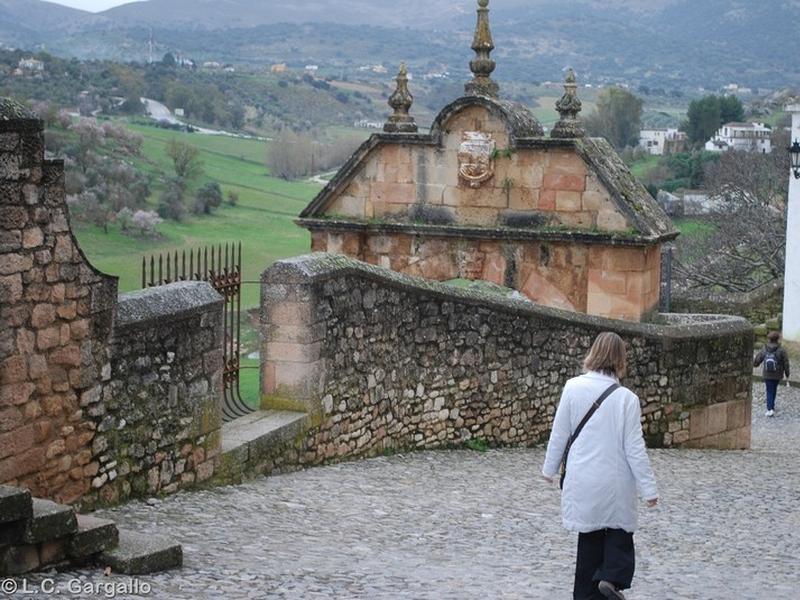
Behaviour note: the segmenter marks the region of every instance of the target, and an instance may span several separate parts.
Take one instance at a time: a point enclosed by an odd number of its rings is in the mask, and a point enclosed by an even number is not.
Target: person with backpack
[[[624,599],[623,590],[631,587],[635,567],[634,532],[637,527],[637,496],[641,497],[651,509],[657,505],[659,496],[644,442],[639,397],[619,383],[626,373],[626,345],[616,333],[606,332],[598,336],[584,362],[585,374],[567,381],[557,409],[542,471],[545,480],[552,484],[561,468],[562,497],[561,502],[563,526],[567,529],[579,533],[573,599],[580,600]]]
[[[766,401],[767,409],[765,413],[767,417],[773,417],[775,413],[775,405],[778,387],[785,374],[789,386],[790,366],[790,361],[787,353],[780,343],[781,336],[779,332],[773,331],[768,334],[766,346],[755,356],[754,367],[762,366],[762,374],[766,387]]]

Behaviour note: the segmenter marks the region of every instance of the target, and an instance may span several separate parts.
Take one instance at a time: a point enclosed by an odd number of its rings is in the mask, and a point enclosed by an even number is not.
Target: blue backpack
[[[777,355],[777,350],[765,350],[764,365],[764,369],[766,373],[775,374],[779,373],[779,366],[780,362]]]

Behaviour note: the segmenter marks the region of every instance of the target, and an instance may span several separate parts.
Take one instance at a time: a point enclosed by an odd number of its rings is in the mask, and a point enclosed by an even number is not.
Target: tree
[[[745,118],[745,113],[743,104],[739,98],[735,96],[724,96],[719,99],[720,103],[720,109],[721,125],[732,122],[742,122]]]
[[[267,165],[272,175],[286,179],[292,179],[310,174],[313,151],[313,142],[310,137],[298,134],[285,127],[278,135],[270,145],[267,154]]]
[[[158,235],[157,226],[163,221],[156,212],[139,210],[134,213],[131,220],[131,226],[138,236],[143,237],[157,237]]]
[[[159,216],[166,219],[182,220],[186,213],[185,200],[186,189],[184,180],[178,177],[176,177],[167,181],[166,185],[159,198],[157,209]]]
[[[732,150],[723,154],[717,162],[710,163],[706,170],[706,189],[716,205],[708,220],[713,229],[711,234],[705,239],[691,238],[678,241],[679,255],[675,271],[684,287],[747,291],[780,277],[784,271],[785,250],[786,210],[788,195],[788,153],[778,151],[768,154]],[[776,147],[789,144],[786,134],[782,132],[774,138]]]
[[[626,90],[618,87],[611,87],[603,91],[598,98],[596,110],[585,121],[586,128],[590,135],[598,137],[605,137],[617,150],[622,150],[626,147],[638,144],[643,108],[643,100]]]
[[[194,212],[197,214],[210,214],[213,208],[217,208],[222,204],[223,196],[219,183],[215,182],[210,182],[196,190],[195,199]]]
[[[719,97],[715,95],[709,95],[697,100],[693,100],[690,104],[688,109],[687,120],[682,126],[692,144],[699,145],[711,139],[723,124],[731,122],[739,122],[744,120],[744,108],[742,103],[736,96]]]
[[[96,148],[102,144],[105,134],[102,128],[98,125],[96,120],[87,118],[81,118],[71,126],[71,130],[76,136],[75,159],[84,174],[91,163],[93,152]]]
[[[169,52],[166,52],[161,61],[163,66],[170,68],[173,68],[178,64],[173,54]]]
[[[167,144],[166,151],[167,155],[171,158],[176,176],[186,182],[191,182],[203,173],[203,167],[202,162],[199,157],[199,150],[191,145],[178,141],[173,137]]]

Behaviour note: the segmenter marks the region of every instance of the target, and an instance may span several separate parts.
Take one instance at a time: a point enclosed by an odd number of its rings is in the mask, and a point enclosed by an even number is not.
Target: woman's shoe
[[[602,594],[607,598],[618,600],[625,600],[625,597],[619,589],[613,584],[607,581],[600,581],[598,585],[598,591]]]

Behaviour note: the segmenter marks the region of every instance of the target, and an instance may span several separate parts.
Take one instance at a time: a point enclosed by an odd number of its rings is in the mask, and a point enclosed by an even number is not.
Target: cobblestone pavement
[[[560,528],[558,488],[544,485],[538,477],[544,449],[488,451],[454,451],[401,455],[320,468],[211,491],[180,494],[156,504],[134,503],[105,513],[127,527],[170,535],[184,544],[185,569],[143,579],[154,586],[150,598],[178,599],[257,598],[295,599],[416,598],[444,599],[499,598],[570,599],[576,537]],[[762,384],[756,385],[752,452],[693,451],[651,451],[651,456],[661,489],[663,505],[653,510],[641,509],[641,529],[637,534],[638,564],[631,599],[773,600],[797,598],[800,551],[800,465],[800,391],[781,388],[776,418],[764,417]],[[99,582],[126,581],[124,577],[105,578],[97,570],[57,575],[62,586],[71,576]]]

